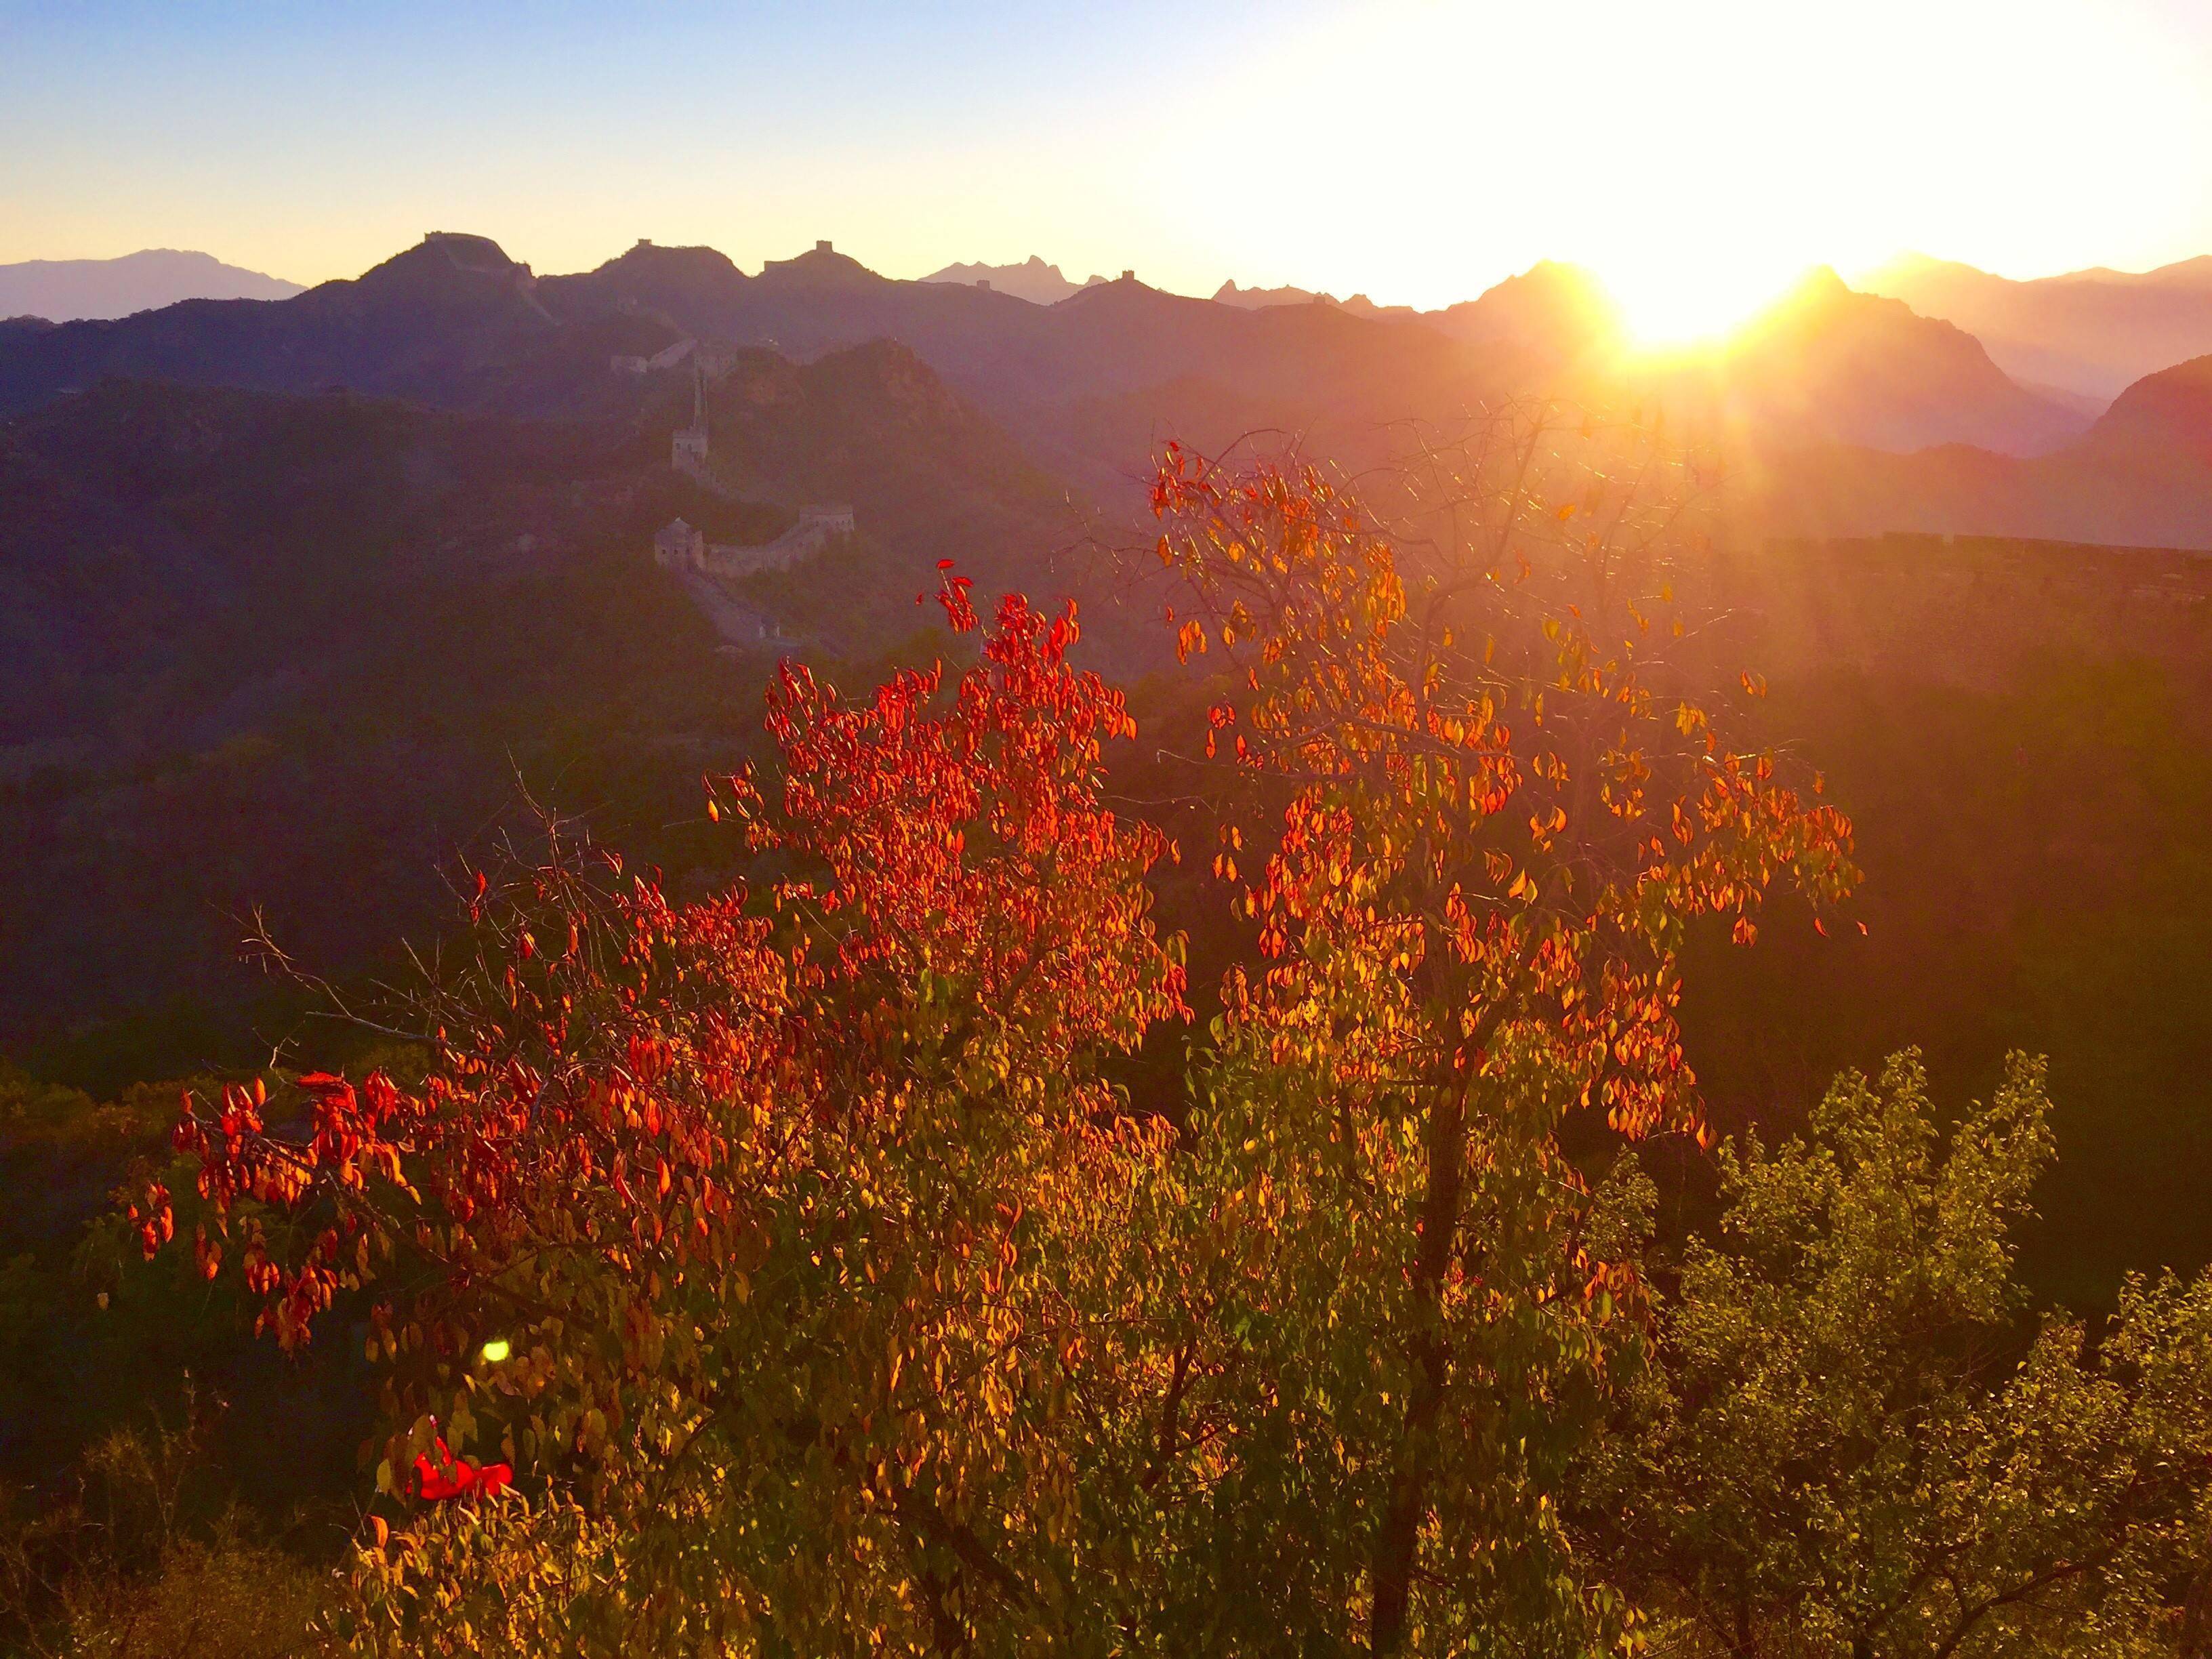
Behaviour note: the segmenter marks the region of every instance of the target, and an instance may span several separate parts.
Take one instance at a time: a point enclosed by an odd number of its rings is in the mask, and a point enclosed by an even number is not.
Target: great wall
[[[726,652],[764,645],[787,647],[804,642],[785,633],[771,615],[729,591],[725,584],[764,572],[786,570],[856,531],[854,511],[848,502],[802,505],[794,525],[768,544],[710,544],[703,532],[679,516],[654,534],[651,552],[656,565],[676,574],[721,637]],[[706,381],[720,366],[710,361],[710,349],[687,337],[651,358],[616,357],[611,366],[618,373],[640,373],[673,367],[687,359],[691,363],[694,396],[691,421],[671,437],[671,467],[714,494],[737,500],[734,493],[711,470]]]

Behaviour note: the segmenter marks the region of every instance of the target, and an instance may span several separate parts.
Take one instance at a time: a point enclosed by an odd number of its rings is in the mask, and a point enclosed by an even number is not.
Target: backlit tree
[[[1703,1129],[1674,1020],[1684,929],[1717,916],[1746,944],[1769,887],[1786,882],[1825,908],[1851,884],[1848,822],[1770,756],[1731,748],[1710,704],[1658,647],[1681,636],[1674,592],[1686,553],[1660,453],[1540,414],[1512,414],[1413,477],[1414,503],[1442,533],[1411,555],[1317,471],[1263,465],[1234,472],[1172,450],[1155,486],[1162,557],[1186,580],[1181,647],[1228,661],[1207,751],[1250,775],[1253,803],[1223,825],[1218,865],[1258,929],[1259,968],[1233,972],[1194,1133],[1204,1172],[1190,1228],[1185,1416],[1206,1423],[1176,1576],[1183,1620],[1218,1620],[1228,1650],[1583,1651],[1622,1611],[1578,1573],[1559,1527],[1554,1494],[1604,1395],[1612,1329],[1637,1303],[1635,1264],[1558,1137],[1567,1113],[1594,1111],[1620,1136]]]

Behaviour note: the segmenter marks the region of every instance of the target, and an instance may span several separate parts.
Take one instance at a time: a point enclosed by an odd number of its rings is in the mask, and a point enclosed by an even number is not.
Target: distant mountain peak
[[[2106,283],[2122,286],[2160,289],[2212,290],[2212,255],[2199,255],[2136,273],[2107,267],[2095,267],[2039,280],[2054,284]]]
[[[582,280],[613,285],[664,299],[680,295],[689,299],[723,298],[751,280],[721,251],[705,246],[663,246],[643,238],[630,248],[585,274]]]
[[[1291,285],[1271,288],[1242,288],[1230,278],[1212,296],[1215,301],[1250,309],[1261,309],[1285,305],[1316,303],[1334,306],[1339,303],[1332,295]]]
[[[1901,256],[1862,277],[1863,287],[1905,301],[1923,315],[1943,318],[1980,338],[1997,364],[2018,378],[2109,399],[2148,374],[2212,351],[2212,255],[2190,258],[2140,273],[2100,267],[2025,281],[2000,276],[1966,264],[1914,253]]]
[[[1106,280],[1095,274],[1081,285],[1066,277],[1056,264],[1048,263],[1033,253],[1020,264],[995,265],[983,263],[951,264],[921,279],[926,283],[966,286],[988,285],[995,292],[1007,293],[1036,304],[1050,305]]]
[[[1610,295],[1602,281],[1588,267],[1571,262],[1547,258],[1538,260],[1525,271],[1505,278],[1486,293],[1492,295],[1518,290],[1528,294],[1540,293],[1577,304],[1610,305]]]
[[[1821,333],[1837,327],[1863,326],[1879,313],[1899,319],[1914,315],[1905,303],[1851,288],[1831,266],[1811,267],[1779,295],[1755,312],[1719,344],[1723,355],[1736,355],[1756,348],[1760,342],[1782,335]],[[1917,319],[1932,328],[1949,329],[1936,319]]]
[[[1395,318],[1410,319],[1419,315],[1411,306],[1380,306],[1362,292],[1340,301],[1327,291],[1314,291],[1291,285],[1271,289],[1240,287],[1234,279],[1229,279],[1211,296],[1214,301],[1254,311],[1292,305],[1322,304],[1352,315],[1370,319]]]
[[[1547,258],[1495,284],[1474,300],[1455,305],[1434,316],[1438,325],[1462,338],[1479,342],[1506,342],[1554,357],[1574,357],[1594,345],[1617,337],[1620,325],[1616,307],[1602,283],[1587,267]]]
[[[275,301],[303,292],[301,285],[224,263],[203,251],[149,249],[109,259],[35,260],[0,266],[0,316],[33,315],[56,323],[87,319],[112,319],[194,299]]]
[[[1703,371],[1728,417],[1753,430],[1904,452],[1959,442],[2016,456],[2046,453],[2081,436],[2093,415],[2079,398],[2043,397],[2006,375],[1974,337],[1942,317],[1923,316],[1903,301],[1852,289],[1828,267],[1809,270],[1790,291],[1731,336]]]
[[[1881,264],[1861,274],[1860,285],[1864,289],[1880,279],[1938,272],[1971,272],[1974,268],[1957,261],[1942,258],[1917,250],[1906,250],[1899,252]]]

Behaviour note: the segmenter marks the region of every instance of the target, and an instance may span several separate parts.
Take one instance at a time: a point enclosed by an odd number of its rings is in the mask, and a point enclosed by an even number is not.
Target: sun
[[[1626,338],[1633,349],[1650,354],[1717,343],[1784,295],[1802,275],[1801,270],[1740,253],[1708,258],[1686,259],[1656,258],[1608,262],[1598,273],[1619,311]]]

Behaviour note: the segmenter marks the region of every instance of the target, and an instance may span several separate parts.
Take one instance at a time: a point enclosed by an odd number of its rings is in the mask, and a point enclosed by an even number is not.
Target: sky
[[[1041,254],[1077,277],[1126,269],[1174,291],[1285,283],[1431,307],[1466,298],[1543,257],[1588,263],[1647,319],[1685,328],[1741,312],[1818,263],[1851,273],[1913,248],[2021,277],[2101,264],[2136,270],[2212,250],[2212,0],[1276,0],[1271,4],[956,3],[400,4],[309,0],[228,5],[0,3],[0,262],[184,246],[302,283],[355,275],[435,228],[486,234],[544,273],[589,268],[637,240],[714,245],[749,270],[827,238],[887,276]]]

